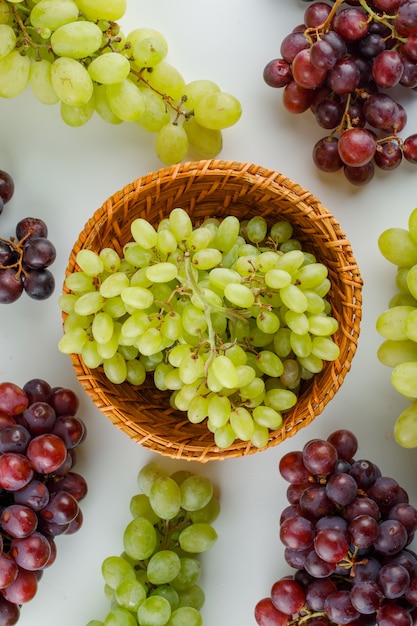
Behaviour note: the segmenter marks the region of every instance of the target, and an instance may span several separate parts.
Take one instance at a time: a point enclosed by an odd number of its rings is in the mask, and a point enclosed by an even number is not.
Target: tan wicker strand
[[[304,384],[295,407],[286,414],[282,428],[270,433],[268,447],[277,445],[311,423],[323,410],[338,391],[351,367],[358,343],[362,310],[362,279],[348,239],[335,218],[311,193],[282,174],[253,164],[232,161],[208,160],[180,164],[151,172],[135,180],[106,200],[87,222],[74,245],[69,258],[66,274],[78,270],[75,259],[78,251],[87,248],[98,252],[105,246],[112,247],[122,254],[123,245],[131,240],[130,223],[137,217],[143,217],[156,226],[175,207],[185,208],[196,225],[208,217],[234,215],[243,220],[260,214],[271,224],[278,220],[287,220],[292,224],[295,237],[301,241],[304,250],[312,252],[327,267],[332,286],[328,296],[333,314],[340,324],[334,338],[340,348],[340,357],[334,362],[326,363],[322,371]],[[248,442],[237,441],[228,449],[219,449],[214,445],[213,436],[204,424],[191,424],[184,413],[174,410],[169,404],[169,393],[156,389],[150,376],[139,388],[126,383],[115,385],[108,381],[101,368],[89,370],[78,355],[71,355],[72,363],[78,380],[99,410],[133,440],[151,450],[170,457],[204,462],[246,456],[259,450]]]

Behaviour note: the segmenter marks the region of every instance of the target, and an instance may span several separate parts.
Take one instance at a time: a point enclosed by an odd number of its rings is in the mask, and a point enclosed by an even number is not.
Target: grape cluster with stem
[[[22,293],[26,293],[30,298],[39,301],[49,298],[55,290],[55,280],[50,268],[56,257],[56,248],[49,238],[47,225],[41,218],[28,217],[20,220],[16,226],[16,236],[8,239],[0,238],[0,304],[10,304],[19,299]]]
[[[124,35],[117,21],[125,14],[126,0],[59,0],[0,0],[0,97],[13,98],[29,87],[38,100],[47,105],[59,104],[62,119],[70,126],[82,126],[96,113],[105,121],[112,124],[130,122],[155,135],[155,149],[160,160],[167,166],[182,161],[190,148],[201,158],[214,158],[222,150],[222,130],[235,124],[241,116],[241,105],[237,98],[225,92],[212,80],[197,80],[187,83],[179,71],[167,61],[168,45],[164,36],[157,30],[141,26]]]
[[[123,257],[110,247],[97,251],[82,249],[76,255],[77,268],[65,280],[66,292],[58,301],[65,314],[64,331],[58,347],[64,354],[79,354],[87,368],[101,367],[111,383],[141,385],[150,374],[157,389],[170,392],[171,406],[186,413],[190,423],[206,423],[218,447],[224,449],[239,439],[260,448],[268,444],[270,431],[281,429],[284,414],[294,406],[303,383],[322,370],[326,362],[339,358],[340,349],[333,337],[339,327],[326,297],[331,286],[327,267],[311,253],[302,250],[301,242],[294,237],[292,225],[284,220],[270,225],[261,215],[242,221],[230,214],[221,220],[212,217],[195,226],[186,210],[177,207],[155,227],[143,217],[135,218],[131,224],[132,239],[123,246]]]
[[[327,439],[316,438],[308,441],[302,449],[285,454],[279,462],[279,473],[290,484],[287,490],[288,506],[281,512],[279,534],[285,548],[284,559],[295,572],[274,582],[269,595],[258,602],[255,608],[255,620],[259,626],[329,626],[350,624],[354,626],[411,626],[415,623],[417,608],[417,556],[410,546],[417,528],[417,509],[410,503],[407,492],[396,480],[383,474],[377,464],[369,460],[356,457],[358,442],[356,436],[348,429],[340,429],[330,434]]]
[[[391,369],[391,381],[395,390],[411,403],[400,413],[395,421],[393,433],[398,444],[406,448],[417,448],[417,335],[417,208],[409,214],[407,228],[391,227],[383,231],[378,239],[378,248],[384,258],[396,267],[395,282],[396,291],[389,301],[387,309],[381,312],[376,321],[376,329],[383,340],[377,351],[379,361]]]
[[[329,132],[315,143],[312,152],[313,162],[319,170],[330,173],[342,170],[347,180],[355,186],[365,185],[373,179],[376,167],[386,172],[395,170],[403,160],[413,164],[417,163],[417,133],[401,137],[407,121],[407,114],[404,106],[399,102],[396,89],[403,88],[410,92],[417,91],[417,4],[409,0],[375,0],[371,3],[364,0],[336,0],[329,2],[318,0],[309,4],[305,10],[303,23],[295,28],[281,42],[280,57],[272,60],[265,66],[263,76],[269,86],[283,89],[282,96],[283,106],[291,113],[298,114],[309,111],[319,126]]]
[[[75,469],[77,448],[84,442],[86,435],[85,424],[77,414],[79,403],[77,395],[70,389],[63,387],[53,387],[45,380],[38,378],[29,380],[22,386],[7,381],[0,383],[0,625],[13,626],[19,619],[22,605],[26,605],[36,594],[43,571],[55,562],[57,554],[55,536],[75,534],[83,524],[83,517],[79,502],[87,495],[87,482]]]
[[[200,582],[201,570],[200,555],[213,547],[217,540],[217,533],[213,525],[220,512],[220,503],[211,480],[204,476],[185,470],[179,470],[171,474],[155,462],[151,461],[138,472],[138,482],[141,491],[131,498],[130,505],[131,518],[123,533],[123,553],[109,556],[103,561],[101,570],[107,596],[111,605],[103,621],[92,619],[86,626],[100,626],[115,624],[126,626],[140,626],[155,624],[159,626],[203,626],[201,611],[205,601],[205,594]]]

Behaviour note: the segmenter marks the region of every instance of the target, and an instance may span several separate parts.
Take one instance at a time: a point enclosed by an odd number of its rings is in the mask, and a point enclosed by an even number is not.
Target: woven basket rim
[[[106,199],[87,221],[72,248],[64,276],[77,269],[75,258],[79,249],[100,247],[103,242],[110,243],[120,252],[122,247],[119,239],[129,226],[133,214],[147,218],[152,215],[154,225],[185,198],[190,215],[196,215],[207,206],[211,216],[217,205],[213,198],[226,198],[219,211],[223,217],[227,211],[252,210],[255,197],[265,217],[270,220],[275,219],[276,209],[292,213],[293,219],[302,222],[302,229],[297,233],[306,239],[317,252],[329,256],[333,278],[331,293],[338,306],[332,303],[334,313],[339,322],[338,336],[341,344],[341,358],[325,364],[325,376],[317,375],[305,385],[302,413],[298,415],[299,403],[287,413],[282,428],[271,432],[267,448],[277,445],[309,424],[319,415],[341,387],[357,349],[362,315],[362,278],[349,241],[335,218],[313,194],[281,173],[251,163],[213,159],[188,162],[162,168],[138,177]],[[143,392],[148,397],[139,401],[126,398],[126,384],[116,387],[100,376],[100,370],[89,370],[78,355],[71,355],[72,364],[78,380],[97,408],[133,440],[147,448],[166,456],[203,462],[246,456],[262,450],[247,442],[237,441],[229,448],[220,449],[215,446],[205,425],[190,425],[186,415],[165,407],[163,411],[163,425],[156,421],[157,407],[150,406],[158,391],[144,385]],[[138,403],[133,414],[131,403]],[[64,284],[63,293],[69,293]]]

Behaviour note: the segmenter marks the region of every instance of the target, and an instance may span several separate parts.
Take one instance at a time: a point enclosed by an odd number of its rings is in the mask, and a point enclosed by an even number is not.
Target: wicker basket
[[[175,207],[185,208],[196,225],[208,216],[237,215],[241,220],[260,214],[271,224],[278,219],[287,220],[292,224],[295,237],[301,241],[304,250],[314,253],[317,259],[327,266],[332,286],[328,298],[332,306],[332,314],[340,324],[334,339],[340,348],[340,359],[326,363],[324,369],[305,384],[294,408],[286,414],[282,428],[270,433],[268,447],[278,444],[312,422],[332,399],[344,381],[357,347],[362,308],[362,279],[349,242],[335,219],[313,195],[281,174],[252,164],[211,160],[186,163],[162,169],[139,178],[106,200],[86,224],[71,252],[66,274],[76,271],[75,256],[80,249],[100,250],[104,247],[112,247],[122,254],[123,245],[131,239],[130,225],[133,219],[140,216],[157,225]],[[100,411],[133,440],[154,451],[170,457],[204,462],[252,454],[260,450],[247,442],[237,441],[228,449],[220,449],[213,443],[213,436],[204,423],[194,425],[188,421],[186,414],[171,408],[169,402],[170,392],[162,392],[155,388],[151,378],[138,388],[126,383],[115,385],[108,381],[101,367],[90,371],[77,355],[71,355],[72,363],[79,381]]]

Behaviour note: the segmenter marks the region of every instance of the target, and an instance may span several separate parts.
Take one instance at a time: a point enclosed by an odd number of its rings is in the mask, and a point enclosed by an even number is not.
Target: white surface
[[[241,100],[244,114],[236,126],[224,132],[223,159],[252,162],[280,171],[314,193],[337,218],[351,242],[364,279],[362,331],[358,350],[342,389],[315,422],[282,445],[244,459],[201,465],[193,463],[191,469],[211,476],[221,493],[222,513],[215,526],[220,537],[215,547],[202,557],[203,572],[202,583],[207,596],[203,613],[205,626],[254,626],[253,610],[257,601],[267,594],[277,577],[289,572],[278,537],[278,516],[284,506],[286,485],[278,475],[277,464],[284,452],[300,448],[312,437],[326,437],[334,428],[349,427],[357,434],[360,442],[359,456],[378,462],[384,474],[394,476],[409,492],[411,501],[417,504],[417,451],[402,450],[393,440],[392,429],[396,416],[407,405],[391,387],[389,370],[378,363],[375,352],[381,341],[375,330],[375,321],[394,292],[394,269],[378,254],[377,236],[389,226],[404,226],[417,201],[417,169],[406,163],[389,175],[378,174],[367,188],[353,188],[339,175],[322,175],[315,170],[311,160],[312,145],[323,133],[308,115],[294,116],[283,111],[280,93],[263,84],[262,72],[266,62],[279,55],[280,40],[301,21],[306,4],[298,0],[212,0],[205,3],[189,0],[128,0],[128,10],[121,22],[124,32],[142,25],[163,31],[170,45],[169,61],[181,71],[187,81],[208,77]],[[83,501],[84,527],[74,536],[57,538],[58,556],[53,566],[44,573],[36,598],[23,608],[19,626],[84,626],[91,618],[104,619],[108,605],[103,593],[100,569],[103,558],[122,551],[122,533],[129,519],[129,499],[137,491],[136,477],[141,466],[155,459],[174,471],[185,464],[152,454],[131,441],[98,412],[77,382],[68,357],[59,353],[56,346],[61,335],[61,320],[55,297],[41,303],[22,296],[17,303],[0,308],[0,379],[22,384],[32,377],[43,377],[53,385],[69,386],[81,394],[80,415],[88,425],[88,439],[80,451],[77,469],[89,482],[89,496]],[[38,104],[28,92],[13,100],[0,102],[0,168],[12,173],[16,186],[15,195],[0,217],[0,237],[13,234],[16,221],[29,215],[45,218],[58,253],[53,269],[59,293],[69,253],[85,222],[107,197],[135,178],[161,166],[153,152],[153,136],[132,132],[130,126],[108,126],[98,118],[79,129],[69,128],[61,121],[58,108]],[[409,112],[408,133],[417,132],[416,93],[400,96]]]

